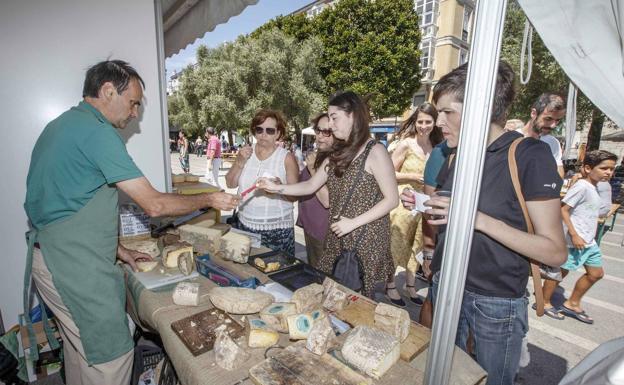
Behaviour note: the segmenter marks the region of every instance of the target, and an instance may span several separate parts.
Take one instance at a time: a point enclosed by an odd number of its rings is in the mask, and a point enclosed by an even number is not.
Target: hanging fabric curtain
[[[578,90],[574,83],[570,82],[568,91],[567,102],[566,118],[565,127],[565,144],[563,156],[563,159],[569,159],[577,125],[576,113],[577,109],[577,92]]]

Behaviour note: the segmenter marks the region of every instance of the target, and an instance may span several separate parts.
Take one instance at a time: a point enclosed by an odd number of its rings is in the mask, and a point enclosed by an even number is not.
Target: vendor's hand
[[[247,161],[251,156],[253,152],[252,146],[246,145],[239,149],[235,162],[242,168],[245,165]]]
[[[150,261],[153,259],[150,255],[133,250],[128,249],[118,244],[117,255],[118,259],[127,264],[131,266],[132,270],[136,272],[138,271],[136,264],[136,262],[143,261]]]
[[[581,250],[585,248],[586,246],[584,239],[577,234],[573,234],[575,235],[571,235],[571,240],[574,247],[575,248],[579,250]]]
[[[263,190],[270,193],[281,193],[283,190],[283,186],[281,186],[281,180],[278,178],[269,178],[263,177],[256,180],[256,185],[258,189]]]
[[[405,187],[407,188],[404,188],[400,196],[401,204],[402,202],[403,207],[409,210],[413,209],[415,205],[415,200],[414,196],[413,191],[412,189]]]
[[[343,217],[339,217],[338,220],[330,225],[330,229],[339,237],[346,235],[353,231],[357,226],[354,220],[350,218]]]
[[[241,200],[241,197],[237,195],[234,195],[223,192],[215,192],[211,193],[207,193],[209,200],[207,206],[221,210],[231,210],[237,207]]]
[[[432,208],[427,210],[424,212],[432,217],[428,219],[428,223],[432,225],[443,225],[447,224],[448,220],[448,216],[450,203],[450,198],[448,197],[437,196],[433,195],[428,201],[424,202],[424,205]]]

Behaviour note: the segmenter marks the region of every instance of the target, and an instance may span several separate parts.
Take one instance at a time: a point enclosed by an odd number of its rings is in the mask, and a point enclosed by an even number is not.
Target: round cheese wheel
[[[257,313],[274,302],[274,297],[270,294],[246,288],[228,287],[217,287],[210,290],[209,297],[214,306],[228,313],[235,314],[250,314]]]

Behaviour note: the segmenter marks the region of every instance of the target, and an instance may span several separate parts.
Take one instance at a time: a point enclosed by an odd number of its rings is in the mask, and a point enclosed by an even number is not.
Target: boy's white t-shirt
[[[582,178],[574,184],[567,192],[562,202],[571,207],[570,212],[571,221],[577,233],[586,243],[586,248],[595,244],[595,236],[597,228],[600,208],[601,206],[601,199],[595,186]],[[574,248],[567,227],[564,222],[564,229],[568,248]]]

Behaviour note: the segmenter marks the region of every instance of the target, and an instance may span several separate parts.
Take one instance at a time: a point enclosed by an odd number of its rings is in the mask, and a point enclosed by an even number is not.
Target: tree
[[[417,91],[420,85],[420,28],[412,0],[341,0],[333,7],[329,7],[310,21],[302,14],[275,18],[256,31],[275,27],[301,41],[315,35],[323,44],[322,59],[319,64],[319,70],[326,84],[325,93],[331,94],[338,90],[352,90],[370,98],[369,104],[374,115],[381,117],[401,114],[410,105],[413,94]]]

